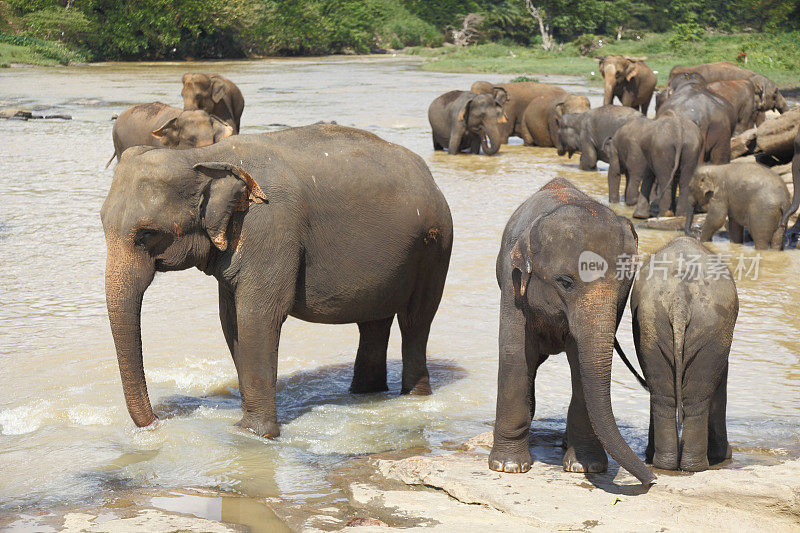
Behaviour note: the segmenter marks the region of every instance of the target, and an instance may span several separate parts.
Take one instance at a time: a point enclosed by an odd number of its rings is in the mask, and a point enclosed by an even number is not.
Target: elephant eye
[[[556,281],[563,289],[567,291],[571,291],[574,287],[575,282],[571,275],[568,275],[557,276]]]
[[[158,231],[151,229],[143,228],[136,231],[134,239],[134,244],[137,246],[149,247],[154,242],[158,235]]]

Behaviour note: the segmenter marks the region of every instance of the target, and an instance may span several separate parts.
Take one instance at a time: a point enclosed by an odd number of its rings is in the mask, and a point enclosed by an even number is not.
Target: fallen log
[[[737,158],[747,154],[751,154],[756,148],[757,144],[756,140],[757,132],[757,128],[751,128],[731,138],[731,158]]]
[[[758,126],[756,136],[757,142],[757,146],[761,151],[779,158],[789,158],[793,155],[794,141],[796,135],[800,124],[800,107],[795,107],[776,118],[766,121]]]

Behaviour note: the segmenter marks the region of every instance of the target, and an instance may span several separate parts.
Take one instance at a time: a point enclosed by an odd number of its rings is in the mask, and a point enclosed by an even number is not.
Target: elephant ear
[[[192,73],[185,73],[182,78],[182,83],[185,85],[192,75]]]
[[[466,103],[464,107],[461,110],[458,115],[458,121],[460,122],[464,122],[466,123],[467,118],[469,115],[470,108],[472,104],[473,99],[471,97]]]
[[[223,139],[232,135],[235,133],[234,128],[229,124],[221,120],[217,117],[212,115],[211,117],[212,127],[214,135],[213,139],[214,143],[218,142]]]
[[[178,116],[168,121],[158,129],[151,132],[152,136],[159,140],[164,145],[168,147],[173,147],[178,145],[179,132],[178,123]]]
[[[626,80],[630,82],[631,80],[639,74],[639,61],[631,60],[626,70]]]
[[[510,251],[510,257],[512,269],[511,275],[516,297],[521,298],[525,296],[530,278],[533,271],[533,266],[531,254],[531,246],[530,242],[532,225],[522,233]]]
[[[506,104],[510,99],[510,98],[507,92],[504,88],[496,85],[493,89],[493,94],[494,100],[496,105],[502,106]]]
[[[251,203],[267,203],[266,196],[258,185],[244,169],[225,162],[205,162],[194,165],[193,169],[210,179],[207,186],[201,206],[201,223],[212,242],[221,251],[225,251],[228,246],[227,230],[232,216],[234,212],[247,211]]]

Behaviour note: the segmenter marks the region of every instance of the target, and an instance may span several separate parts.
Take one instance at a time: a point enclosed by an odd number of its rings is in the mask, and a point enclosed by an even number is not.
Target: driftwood
[[[796,135],[800,124],[800,107],[796,107],[774,119],[767,120],[758,126],[756,136],[758,149],[768,154],[781,158],[788,158],[793,155],[794,141]]]
[[[756,144],[757,128],[751,128],[731,138],[731,158],[737,158],[753,152],[756,148],[757,142]]]
[[[642,228],[658,230],[673,231],[683,231],[685,226],[686,218],[683,216],[675,216],[671,217],[657,217],[644,220],[635,225],[638,228]],[[693,220],[692,229],[700,229],[704,223],[706,215],[704,214],[696,214]]]

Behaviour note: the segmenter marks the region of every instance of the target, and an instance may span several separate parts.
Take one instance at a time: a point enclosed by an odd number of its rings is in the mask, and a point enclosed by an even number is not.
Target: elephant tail
[[[614,342],[614,346],[617,352],[627,367],[634,376],[639,383],[644,389],[649,391],[649,387],[647,383],[645,378],[640,375],[634,367],[622,349],[615,335]]]
[[[682,284],[673,300],[671,307],[671,320],[673,331],[673,351],[675,394],[678,431],[683,424],[684,412],[682,400],[682,386],[684,370],[684,349],[685,331],[689,320],[688,313],[688,291]]]
[[[111,157],[105,166],[105,168],[108,168],[113,161],[117,155],[116,152],[111,156]]]

